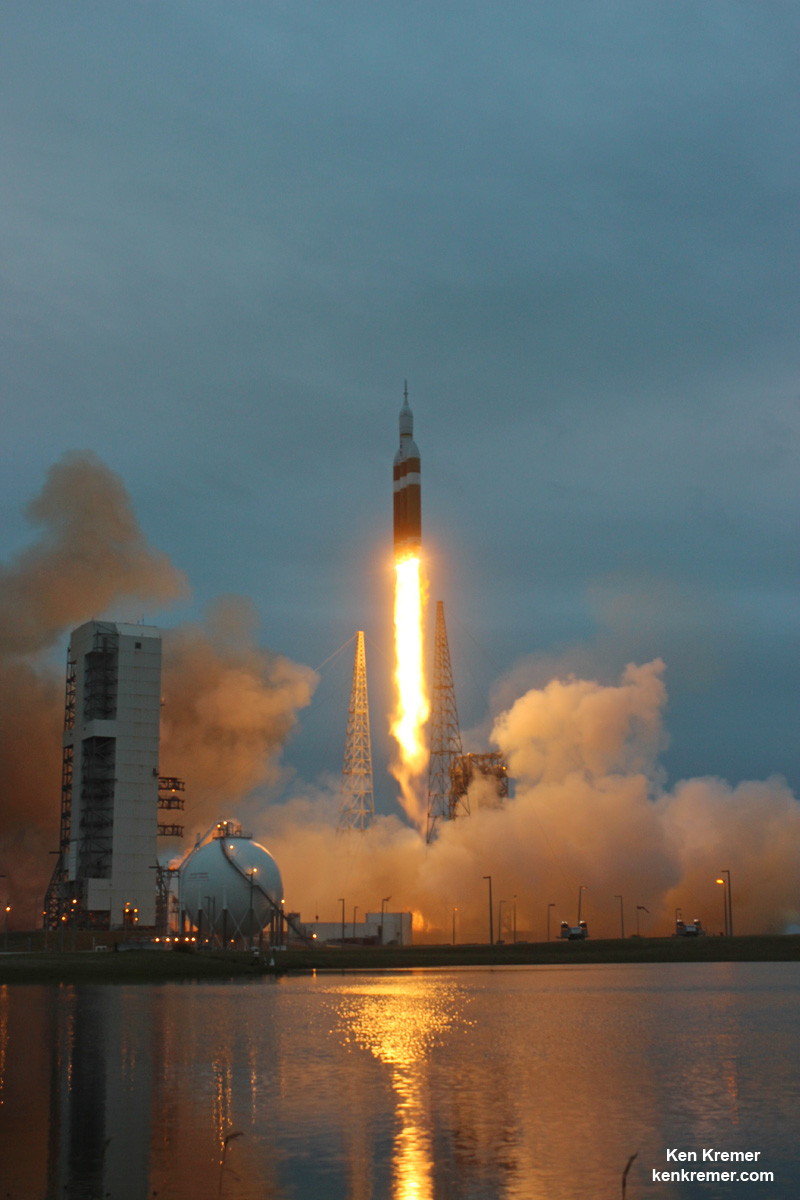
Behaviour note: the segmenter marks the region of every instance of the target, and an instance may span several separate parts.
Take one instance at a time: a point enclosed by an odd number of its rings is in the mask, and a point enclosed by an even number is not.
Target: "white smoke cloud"
[[[583,911],[595,935],[616,936],[619,930],[619,893],[624,897],[628,934],[634,930],[637,904],[646,906],[641,933],[669,934],[679,905],[687,920],[699,915],[712,930],[722,929],[722,889],[714,882],[721,868],[731,869],[737,933],[780,931],[799,917],[800,891],[796,868],[800,839],[800,807],[782,779],[730,786],[716,779],[694,779],[664,791],[658,755],[667,743],[662,718],[667,699],[661,660],[627,667],[617,685],[570,677],[528,690],[497,718],[491,739],[508,757],[517,795],[499,808],[480,804],[481,780],[470,793],[472,816],[443,826],[433,845],[395,819],[379,818],[367,833],[334,836],[336,794],[312,806],[300,799],[265,820],[264,829],[283,872],[289,902],[335,921],[339,896],[362,911],[379,909],[381,896],[392,894],[394,907],[415,911],[418,930],[449,939],[454,907],[459,940],[486,940],[488,934],[487,875],[492,876],[496,928],[501,899],[506,938],[516,904],[518,932],[535,940],[544,938],[548,904],[555,902],[554,919],[576,920],[578,888],[584,884]]]
[[[578,887],[586,884],[583,903],[592,934],[614,936],[619,929],[617,893],[625,897],[627,932],[633,928],[637,903],[649,909],[642,932],[669,934],[676,906],[717,930],[722,927],[722,889],[714,882],[722,868],[731,869],[736,933],[779,931],[800,921],[800,806],[782,778],[731,785],[714,778],[687,779],[666,790],[658,756],[666,745],[664,666],[659,660],[627,667],[618,683],[560,675],[515,697],[502,682],[494,694],[507,698],[490,738],[508,757],[517,795],[498,808],[486,803],[486,781],[477,780],[471,792],[472,816],[443,826],[434,844],[396,817],[380,819],[364,834],[336,835],[337,783],[307,790],[282,807],[264,807],[255,828],[279,859],[290,905],[323,919],[338,919],[342,894],[362,912],[379,910],[381,897],[392,896],[391,908],[414,910],[420,931],[449,938],[454,907],[459,940],[487,940],[487,875],[492,875],[496,921],[502,899],[504,922],[516,907],[520,935],[541,939],[550,902],[556,919],[576,917]],[[121,481],[92,455],[68,456],[55,466],[28,512],[43,529],[41,537],[0,572],[0,765],[5,786],[0,822],[0,854],[18,905],[30,925],[36,922],[57,839],[63,676],[46,665],[41,655],[74,626],[133,596],[163,604],[186,589],[184,576],[145,542]],[[314,673],[257,646],[254,609],[248,602],[230,597],[213,607],[204,623],[165,632],[162,771],[187,778],[187,826],[210,823],[239,805],[256,812],[257,789],[281,780],[280,753],[315,685]]]

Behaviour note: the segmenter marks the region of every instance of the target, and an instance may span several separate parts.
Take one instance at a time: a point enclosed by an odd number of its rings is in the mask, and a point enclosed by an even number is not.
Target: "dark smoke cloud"
[[[11,897],[13,927],[31,928],[39,923],[42,899],[55,861],[48,852],[58,847],[64,675],[44,660],[46,651],[61,640],[65,650],[70,630],[93,617],[119,618],[118,608],[135,600],[158,607],[188,592],[186,578],[165,556],[147,544],[122,481],[91,453],[71,453],[52,467],[41,492],[28,507],[28,516],[42,531],[39,539],[0,571],[0,873],[7,876],[0,887],[0,898]],[[229,599],[217,605],[204,625],[164,632],[165,738],[161,769],[187,777],[193,802],[187,821],[217,819],[215,804],[225,799],[227,808],[255,785],[276,777],[279,748],[294,724],[297,708],[308,702],[314,682],[313,673],[259,649],[255,643],[255,614],[246,602]]]
[[[166,556],[149,547],[140,529],[122,480],[90,452],[65,454],[49,471],[43,489],[27,508],[29,520],[43,530],[38,541],[16,556],[9,567],[0,567],[0,659],[29,655],[52,645],[69,629],[125,600],[139,599],[163,606],[189,591],[187,581]]]

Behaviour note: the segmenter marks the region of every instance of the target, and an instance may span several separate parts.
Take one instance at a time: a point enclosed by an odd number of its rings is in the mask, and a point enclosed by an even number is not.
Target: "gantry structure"
[[[339,809],[338,832],[365,831],[374,821],[374,803],[364,633],[358,630],[347,730]]]
[[[441,821],[469,814],[469,801],[467,793],[457,793],[453,786],[453,768],[463,757],[443,602],[437,601],[435,631],[433,681],[431,697],[430,744],[426,841],[431,842]]]
[[[83,927],[102,929],[123,927],[132,911],[141,926],[152,927],[162,916],[157,911],[158,897],[163,898],[163,877],[157,854],[157,837],[183,837],[184,825],[174,823],[174,812],[184,810],[184,780],[158,774],[161,695],[161,632],[150,626],[91,621],[72,631],[67,657],[61,780],[61,806],[58,857],[44,902],[44,928]],[[168,821],[157,820],[158,810],[172,810]],[[151,863],[158,873],[155,886]]]

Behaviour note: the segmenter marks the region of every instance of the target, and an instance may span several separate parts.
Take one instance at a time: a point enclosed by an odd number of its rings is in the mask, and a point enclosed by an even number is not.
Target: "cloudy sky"
[[[476,749],[498,707],[560,673],[614,682],[628,662],[666,662],[667,780],[714,773],[734,782],[779,773],[800,788],[798,673],[798,284],[800,192],[800,10],[795,3],[640,2],[214,3],[0,4],[0,202],[2,217],[0,560],[9,563],[36,536],[23,512],[65,450],[90,449],[123,479],[147,538],[190,578],[191,598],[145,617],[167,626],[200,614],[220,594],[250,596],[260,614],[262,644],[316,668],[361,627],[366,630],[378,807],[390,809],[394,786],[385,776],[391,647],[391,467],[405,377],[423,461],[423,533],[431,598],[445,600],[461,718]],[[340,770],[352,658],[349,648],[328,666],[285,759],[301,780]]]

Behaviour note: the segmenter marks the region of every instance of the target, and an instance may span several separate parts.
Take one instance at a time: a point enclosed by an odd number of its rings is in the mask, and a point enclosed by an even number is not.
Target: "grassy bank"
[[[282,971],[411,969],[485,966],[737,961],[800,961],[800,936],[684,939],[665,938],[538,943],[496,946],[489,945],[325,948],[276,952],[257,961],[252,954],[240,952],[200,951],[192,953],[146,950],[96,954],[90,950],[71,952],[24,950],[0,955],[0,984],[63,983],[119,983],[220,980],[250,977],[277,969]],[[272,957],[277,968],[269,968]]]

